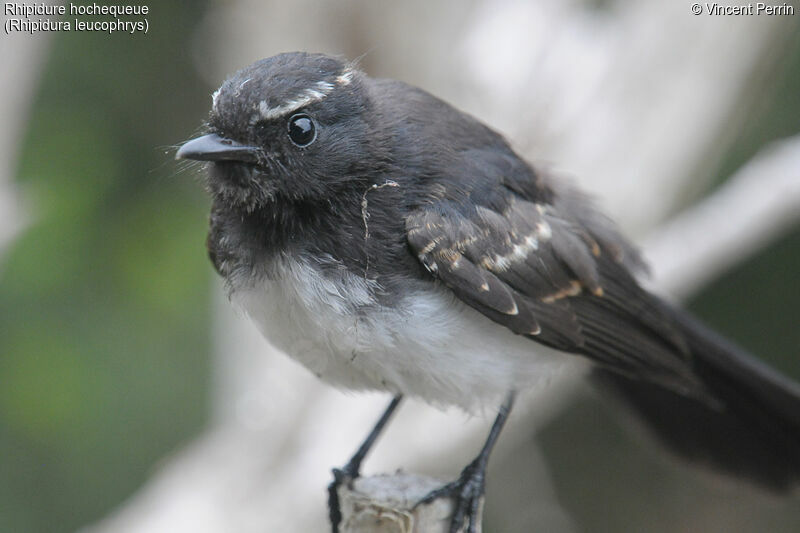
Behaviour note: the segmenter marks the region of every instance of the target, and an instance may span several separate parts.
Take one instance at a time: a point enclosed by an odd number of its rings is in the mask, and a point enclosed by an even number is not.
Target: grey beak
[[[216,134],[211,134],[193,139],[182,145],[175,155],[175,159],[189,159],[203,161],[238,161],[252,163],[256,163],[258,159],[259,148],[245,145],[236,142],[222,137]]]

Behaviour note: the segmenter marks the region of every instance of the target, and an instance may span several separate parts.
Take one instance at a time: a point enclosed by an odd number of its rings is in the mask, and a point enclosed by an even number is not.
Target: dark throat
[[[367,193],[353,191],[320,201],[294,200],[279,197],[263,207],[252,212],[236,209],[215,200],[212,208],[207,246],[211,260],[217,271],[230,283],[237,278],[270,275],[269,267],[280,256],[299,257],[336,268],[344,268],[354,274],[371,278],[388,288],[398,273],[412,269],[415,273],[420,268],[408,251],[399,191],[383,189],[373,189]]]

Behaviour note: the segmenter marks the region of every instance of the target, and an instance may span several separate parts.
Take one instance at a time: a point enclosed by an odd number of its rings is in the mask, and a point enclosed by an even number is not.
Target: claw
[[[482,450],[474,460],[464,468],[458,479],[432,491],[419,501],[414,507],[442,498],[452,499],[455,505],[450,524],[449,533],[457,533],[462,532],[466,523],[468,533],[477,533],[482,518],[481,514],[485,485],[485,475],[490,454],[499,435],[513,406],[515,395],[512,390],[501,407]]]
[[[333,533],[339,533],[339,525],[342,519],[338,490],[343,484],[359,477],[361,464],[370,449],[402,399],[402,395],[397,395],[393,399],[368,436],[348,463],[342,469],[334,468],[332,472],[334,479],[328,486],[328,504],[329,518]]]
[[[449,533],[457,533],[463,530],[466,524],[468,533],[477,533],[478,527],[481,522],[481,513],[483,498],[485,490],[485,463],[478,458],[467,466],[462,472],[458,479],[430,492],[418,502],[414,507],[432,502],[437,499],[444,498],[453,500],[455,505],[450,524]]]
[[[352,469],[350,462],[346,466],[341,469],[337,468],[332,469],[333,480],[328,486],[328,502],[329,518],[332,528],[332,533],[338,533],[338,527],[341,521],[342,517],[338,491],[339,487],[348,482],[359,477],[358,471]]]

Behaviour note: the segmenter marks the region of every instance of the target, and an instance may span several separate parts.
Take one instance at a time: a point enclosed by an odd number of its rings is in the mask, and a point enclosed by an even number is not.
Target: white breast
[[[527,388],[547,381],[562,368],[579,364],[578,358],[546,348],[495,323],[461,302],[446,289],[433,284],[427,289],[408,295],[393,309],[379,305],[371,295],[375,283],[353,275],[343,269],[326,269],[325,275],[304,260],[285,259],[275,269],[275,279],[264,279],[233,289],[232,298],[255,322],[269,342],[303,364],[323,380],[344,388],[386,390],[419,397],[438,405],[457,404],[471,411],[489,402],[497,403],[508,390]]]

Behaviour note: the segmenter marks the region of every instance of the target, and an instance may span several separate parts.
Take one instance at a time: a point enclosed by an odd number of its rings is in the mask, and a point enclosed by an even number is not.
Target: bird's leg
[[[371,431],[356,452],[344,467],[332,469],[334,479],[328,487],[328,498],[329,516],[333,533],[338,533],[338,527],[342,517],[337,489],[345,482],[359,477],[361,464],[401,401],[403,396],[398,393],[392,400]]]
[[[468,524],[467,533],[473,533],[477,531],[480,518],[480,509],[485,487],[485,477],[489,457],[513,406],[515,394],[512,390],[507,397],[500,409],[482,449],[476,458],[463,469],[458,479],[432,491],[415,505],[429,503],[440,498],[453,498],[455,506],[451,520],[449,532],[454,533],[461,531],[464,524]]]

